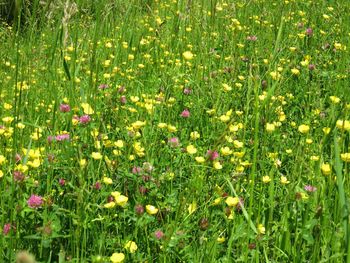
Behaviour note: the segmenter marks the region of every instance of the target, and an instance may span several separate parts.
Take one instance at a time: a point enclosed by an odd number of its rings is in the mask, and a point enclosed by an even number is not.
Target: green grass
[[[2,23],[0,27],[0,213],[0,262],[15,262],[23,250],[33,254],[38,262],[113,262],[113,253],[123,253],[124,262],[350,262],[349,193],[350,132],[349,51],[350,32],[348,27],[350,7],[349,1],[271,1],[147,1],[77,0],[73,1],[34,1],[22,11],[18,9],[11,24]],[[36,195],[43,200],[30,202],[31,195]],[[128,241],[133,241],[138,247],[127,246]]]

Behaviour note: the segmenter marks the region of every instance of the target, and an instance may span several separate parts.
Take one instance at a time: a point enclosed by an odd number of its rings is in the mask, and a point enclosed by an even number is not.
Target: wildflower
[[[135,206],[135,210],[136,214],[141,215],[144,213],[144,207],[142,205],[138,204]]]
[[[186,109],[181,113],[181,117],[186,118],[190,117],[190,113],[188,109]]]
[[[272,123],[266,123],[266,126],[265,127],[267,132],[271,133],[271,132],[275,131],[275,125]]]
[[[12,227],[11,223],[6,223],[3,228],[3,233],[5,236],[8,235],[8,234],[10,231]]]
[[[187,153],[192,154],[190,155],[197,153],[197,148],[196,150],[195,146],[192,145],[188,145],[186,148]]]
[[[146,212],[151,215],[154,215],[158,213],[158,208],[155,207],[151,205],[146,205]]]
[[[173,137],[173,138],[168,139],[168,142],[169,146],[174,147],[180,146],[179,145],[179,139],[177,137]]]
[[[200,163],[204,163],[205,162],[205,158],[200,156],[196,156],[198,157],[195,157],[196,162]]]
[[[194,56],[192,52],[190,51],[186,51],[182,54],[184,59],[187,60],[192,60]]]
[[[214,161],[213,163],[213,167],[217,170],[221,170],[223,168],[222,164],[218,161]]]
[[[113,262],[111,263],[120,263],[124,261],[125,257],[126,256],[122,253],[113,253],[111,257],[110,256],[110,260]]]
[[[200,133],[196,131],[190,133],[190,138],[193,140],[199,139],[200,137]]]
[[[88,115],[86,114],[84,115],[79,118],[79,122],[82,124],[86,124],[90,122],[91,121],[91,117]]]
[[[103,176],[103,182],[108,185],[112,184],[113,182],[114,181],[110,178],[105,176],[104,178]]]
[[[40,196],[32,194],[28,200],[27,203],[30,208],[38,208],[42,206],[43,202],[43,198]]]
[[[123,195],[119,194],[120,195],[115,196],[114,195],[116,204],[122,207],[125,207],[127,203],[128,199],[129,198]]]
[[[226,204],[231,207],[236,206],[237,206],[237,205],[239,202],[240,201],[238,197],[227,197],[225,201]]]
[[[108,84],[100,84],[98,88],[99,89],[103,90],[108,88],[109,87]]]
[[[304,188],[305,191],[310,192],[314,192],[318,189],[315,187],[310,185],[306,185]]]
[[[190,95],[192,92],[193,91],[189,88],[185,88],[183,91],[184,94],[186,95]]]
[[[345,162],[350,162],[350,153],[342,153],[341,155],[341,159]]]
[[[280,181],[282,184],[288,184],[291,182],[289,181],[288,181],[287,177],[283,176],[281,176]]]
[[[346,120],[337,120],[336,124],[337,128],[341,130],[350,131],[350,121]]]
[[[67,104],[60,104],[60,107],[59,108],[61,112],[65,113],[70,111],[71,109],[69,105]]]
[[[226,241],[224,240],[226,240],[224,236],[219,236],[217,239],[218,244],[219,243],[222,243]]]
[[[262,181],[264,182],[262,183],[267,183],[271,182],[271,178],[268,176],[263,176]]]
[[[34,255],[33,255],[30,253],[26,251],[21,251],[19,252],[18,252],[16,256],[16,261],[14,262],[34,263],[36,262]]]
[[[265,226],[264,228],[263,224],[258,224],[257,229],[259,234],[265,234]]]
[[[115,207],[116,203],[112,201],[113,202],[109,202],[105,204],[104,203],[104,207],[108,209],[111,208]]]
[[[133,241],[128,241],[124,246],[125,249],[129,250],[130,253],[135,253],[138,247],[136,243]]]
[[[313,31],[312,28],[308,28],[305,30],[305,34],[310,37],[313,35]]]
[[[188,207],[188,211],[190,215],[191,214],[194,213],[194,212],[197,208],[197,204],[194,200]]]
[[[299,69],[295,68],[293,68],[292,70],[291,68],[291,73],[294,75],[299,75],[300,73]]]
[[[94,160],[101,160],[103,156],[102,155],[101,153],[97,152],[93,152],[92,151],[91,156]]]
[[[88,115],[93,114],[94,114],[94,111],[91,106],[87,103],[82,103],[81,106],[83,108],[84,114]]]
[[[155,238],[159,240],[162,239],[164,235],[163,231],[159,230],[156,230],[154,233]]]
[[[65,141],[66,139],[66,141],[70,139],[70,135],[67,133],[63,134],[62,134],[55,136],[55,140],[60,142],[61,141]]]
[[[331,171],[331,167],[330,164],[326,163],[323,163],[321,166],[321,170],[324,175],[330,175],[332,170]]]
[[[309,132],[310,128],[308,125],[305,125],[303,124],[299,126],[298,129],[299,132],[304,134]]]

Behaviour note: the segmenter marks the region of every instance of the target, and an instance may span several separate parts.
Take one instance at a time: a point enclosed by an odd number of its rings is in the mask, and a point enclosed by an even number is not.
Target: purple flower
[[[188,109],[186,109],[181,113],[181,117],[186,118],[190,117],[190,113]]]
[[[216,151],[208,150],[207,153],[208,156],[211,161],[213,161],[218,158],[219,158],[219,153]]]
[[[249,36],[248,35],[247,40],[250,41],[255,42],[257,40],[257,36],[253,35]]]
[[[173,137],[173,138],[168,139],[168,143],[171,147],[175,147],[179,146],[179,139],[177,137]]]
[[[86,114],[87,115],[84,115],[79,118],[79,122],[82,124],[86,124],[90,122],[91,121],[91,117],[90,116]]]
[[[20,182],[24,181],[25,177],[23,173],[20,171],[16,170],[14,171],[13,172],[13,176],[15,181]]]
[[[40,196],[32,194],[28,200],[27,203],[30,208],[38,208],[42,206],[43,202],[43,198]]]
[[[100,190],[102,186],[100,182],[96,182],[94,186],[95,191],[96,190]]]
[[[127,103],[127,99],[126,96],[121,96],[120,99],[120,103],[122,104],[126,104]]]
[[[154,233],[155,238],[159,240],[162,239],[164,235],[163,231],[159,230],[156,230]]]
[[[141,215],[144,213],[144,208],[141,204],[137,204],[136,206],[135,204],[135,210],[136,214]]]
[[[315,187],[310,185],[306,185],[304,188],[305,191],[310,192],[314,192],[318,189]]]
[[[310,37],[313,35],[313,31],[312,28],[307,28],[305,32],[306,35]]]
[[[3,228],[3,233],[5,236],[8,235],[9,231],[10,232],[12,225],[11,227],[11,223],[6,223]]]
[[[191,94],[192,92],[193,91],[189,88],[185,88],[183,91],[184,94],[187,95]]]
[[[69,140],[70,139],[70,135],[68,134],[61,134],[59,135],[58,135],[55,137],[56,141],[60,141]]]
[[[308,67],[310,71],[311,71],[315,70],[316,66],[313,64],[309,64]]]
[[[59,179],[59,184],[62,186],[66,185],[65,184],[65,180],[62,178]]]
[[[60,111],[63,112],[69,112],[70,110],[70,106],[67,104],[60,104]]]
[[[132,169],[132,173],[135,174],[140,174],[142,172],[142,168],[140,167],[134,166]]]
[[[109,87],[108,84],[103,84],[99,85],[98,89],[102,89],[100,90],[107,89]]]

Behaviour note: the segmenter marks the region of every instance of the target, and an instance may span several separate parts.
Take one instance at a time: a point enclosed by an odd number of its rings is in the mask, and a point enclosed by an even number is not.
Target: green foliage
[[[118,262],[124,258],[124,262],[350,262],[349,196],[350,192],[349,173],[350,151],[349,39],[350,5],[348,1],[267,0],[241,1],[162,1],[120,0],[0,1],[1,15],[6,22],[0,25],[0,227],[0,262],[12,262],[22,257],[32,260],[31,252],[39,262]]]

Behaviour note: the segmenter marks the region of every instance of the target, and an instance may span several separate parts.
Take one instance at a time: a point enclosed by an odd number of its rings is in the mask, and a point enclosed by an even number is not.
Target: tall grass
[[[3,23],[0,28],[0,228],[0,262],[12,262],[19,258],[33,254],[38,262],[132,262],[349,262],[349,215],[348,211],[350,150],[349,145],[349,30],[347,26],[350,4],[346,1],[166,1],[86,1],[19,1],[0,2]]]

